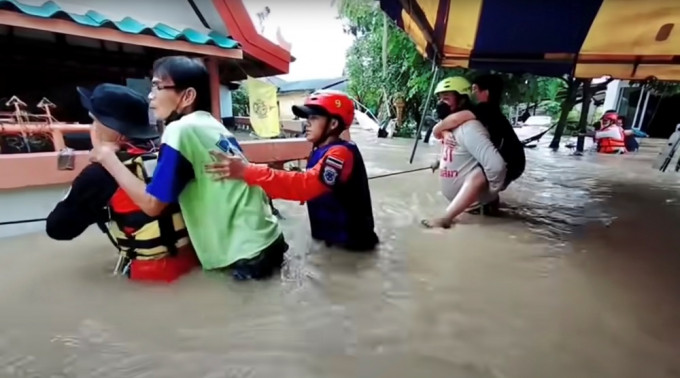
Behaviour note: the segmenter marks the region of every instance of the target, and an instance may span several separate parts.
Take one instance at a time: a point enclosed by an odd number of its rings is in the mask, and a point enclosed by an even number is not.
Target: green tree
[[[557,78],[539,78],[539,91],[541,94],[541,100],[554,101],[558,101],[564,98],[566,94],[567,84],[564,80]]]
[[[419,53],[407,35],[391,22],[383,23],[384,15],[379,8],[374,6],[373,2],[364,0],[343,0],[340,6],[340,13],[345,23],[345,31],[356,38],[348,52],[345,72],[349,79],[348,92],[373,111],[377,111],[386,98],[390,99],[399,92],[406,102],[405,114],[408,120],[416,123],[420,118],[423,104],[432,79],[432,64]],[[382,58],[383,40],[385,32],[387,36],[387,70],[383,69]],[[444,75],[466,74],[461,68],[452,70],[445,70]]]
[[[237,117],[249,117],[249,98],[244,86],[240,86],[236,91],[232,91],[232,101],[233,115]]]
[[[345,72],[349,80],[348,92],[376,113],[385,100],[393,97],[397,93],[401,93],[406,102],[406,117],[413,124],[420,120],[423,103],[428,93],[432,77],[432,63],[421,55],[407,35],[392,22],[383,23],[385,15],[371,0],[342,0],[340,7],[340,15],[345,23],[345,31],[356,39],[348,51]],[[567,84],[565,80],[557,78],[548,78],[525,74],[502,74],[505,84],[505,91],[503,95],[503,104],[510,107],[520,104],[531,105],[535,108],[543,101],[555,101],[566,94]],[[458,68],[441,70],[440,77],[459,75],[471,78],[478,74],[472,70]],[[387,66],[383,68],[383,44],[385,35],[387,39]]]
[[[637,82],[641,85],[644,86],[646,91],[647,89],[652,94],[661,97],[668,97],[680,94],[680,83],[676,82],[668,82],[660,81],[652,79],[653,80],[642,81],[644,82]]]

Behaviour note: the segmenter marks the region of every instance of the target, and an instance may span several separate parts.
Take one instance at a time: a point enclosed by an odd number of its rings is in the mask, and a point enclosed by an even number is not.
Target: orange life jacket
[[[618,132],[620,133],[620,139],[610,138],[601,138],[597,140],[597,150],[599,153],[610,154],[620,153],[626,151],[625,138],[624,130],[620,127],[615,125],[611,125],[602,129],[601,131],[604,131],[612,127],[616,127]]]

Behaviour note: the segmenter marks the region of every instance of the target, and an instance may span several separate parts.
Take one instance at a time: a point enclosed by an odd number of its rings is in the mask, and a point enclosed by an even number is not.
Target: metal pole
[[[585,79],[582,86],[582,93],[581,112],[579,121],[576,151],[578,153],[583,153],[584,149],[585,139],[586,135],[587,121],[592,96],[591,87],[592,79]]]
[[[636,129],[640,130],[645,117],[645,113],[647,109],[647,106],[649,101],[650,91],[646,91],[645,101],[643,107],[642,111],[641,111],[638,124]]]
[[[388,59],[388,41],[389,37],[388,30],[388,17],[386,13],[383,13],[383,24],[382,47],[382,68],[383,88],[382,86],[383,94],[383,104],[385,107],[385,114],[387,122],[389,123],[391,116],[391,112],[388,93],[387,88],[387,81]]]
[[[386,81],[387,75],[387,70],[388,66],[387,62],[388,58],[387,59],[388,53],[387,55],[388,45],[388,18],[387,13],[383,13],[383,25],[382,48],[382,59],[383,77]]]
[[[415,154],[420,138],[420,133],[425,120],[432,96],[432,92],[434,91],[434,87],[438,76],[439,68],[433,59],[433,75],[431,83],[426,99],[422,112],[421,119],[417,128],[416,133],[414,144],[410,158],[409,163],[412,164],[414,159]]]

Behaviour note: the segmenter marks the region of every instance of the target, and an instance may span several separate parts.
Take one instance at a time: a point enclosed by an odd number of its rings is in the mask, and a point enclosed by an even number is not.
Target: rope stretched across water
[[[370,180],[382,178],[399,175],[427,170],[432,170],[434,169],[430,166],[426,166],[428,167],[424,167],[407,170],[395,172],[393,172],[385,174],[368,177],[368,180]]]
[[[368,177],[368,180],[378,179],[388,177],[411,173],[417,172],[430,169],[430,170],[434,170],[432,166],[424,167],[390,173]],[[554,123],[551,127],[536,135],[521,141],[521,142],[525,147],[529,147],[528,144],[539,140],[550,130],[556,126]],[[0,222],[0,226],[30,223],[46,221],[46,218],[38,218],[34,219],[20,220],[14,221]]]
[[[407,170],[395,172],[379,175],[369,177],[368,180],[370,180],[382,178],[399,175],[421,171],[426,170],[433,169],[429,166],[425,167]],[[0,226],[12,225],[30,223],[41,222],[46,221],[46,218],[37,218],[33,219],[29,219],[12,221],[0,222]]]
[[[14,221],[0,222],[0,226],[9,225],[38,222],[45,221],[46,221],[46,218],[38,218],[34,219],[18,220]]]

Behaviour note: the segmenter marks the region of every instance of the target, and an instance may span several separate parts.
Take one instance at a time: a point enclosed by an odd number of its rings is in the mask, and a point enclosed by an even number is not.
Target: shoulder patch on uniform
[[[327,165],[323,168],[322,173],[322,179],[325,184],[331,186],[335,185],[337,183],[339,176],[339,169],[334,167],[330,165]]]
[[[329,155],[326,159],[326,165],[331,166],[337,169],[342,169],[344,165],[344,161],[338,158],[330,156]]]

